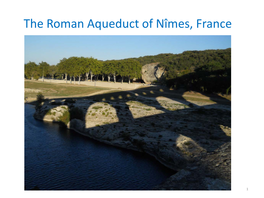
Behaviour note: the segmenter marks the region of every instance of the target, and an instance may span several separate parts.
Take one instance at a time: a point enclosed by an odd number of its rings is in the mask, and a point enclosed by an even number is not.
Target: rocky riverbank
[[[66,124],[68,128],[72,129],[81,134],[102,142],[115,146],[147,153],[155,158],[161,163],[177,172],[165,182],[153,189],[198,190],[231,190],[231,112],[225,108],[221,109],[216,105],[207,105],[203,107],[190,104],[184,104],[175,100],[150,100],[146,98],[129,95],[126,97],[122,97],[117,100],[99,100],[95,98],[65,99],[47,100],[39,105],[34,116],[37,119],[50,122],[62,122]],[[78,109],[78,115],[70,114],[72,109]]]

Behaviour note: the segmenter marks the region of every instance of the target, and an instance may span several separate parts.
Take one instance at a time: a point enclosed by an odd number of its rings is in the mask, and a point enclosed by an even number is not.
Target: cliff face
[[[142,77],[143,81],[147,84],[151,84],[152,82],[160,80],[163,76],[165,72],[164,68],[159,67],[159,63],[150,63],[152,64],[147,64],[142,67]]]

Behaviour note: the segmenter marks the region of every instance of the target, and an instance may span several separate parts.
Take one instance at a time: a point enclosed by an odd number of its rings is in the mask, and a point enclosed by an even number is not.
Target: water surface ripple
[[[150,189],[166,180],[173,172],[160,164],[154,159],[148,155],[123,149],[112,147],[80,135],[72,131],[62,128],[58,124],[46,123],[36,120],[32,117],[35,111],[33,105],[25,105],[25,189],[31,189],[36,186],[42,190],[90,190],[137,190]]]

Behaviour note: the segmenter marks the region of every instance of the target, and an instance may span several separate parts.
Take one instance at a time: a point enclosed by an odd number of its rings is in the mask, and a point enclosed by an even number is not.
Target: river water
[[[73,131],[61,127],[57,124],[42,122],[34,119],[33,115],[35,111],[34,106],[26,104],[25,107],[25,190],[31,189],[37,186],[40,190],[133,190],[149,190],[161,183],[174,173],[160,164],[153,158],[145,154],[118,148],[104,144],[78,134]]]

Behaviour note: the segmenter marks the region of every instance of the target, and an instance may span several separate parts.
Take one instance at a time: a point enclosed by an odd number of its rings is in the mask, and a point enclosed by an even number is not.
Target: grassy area
[[[25,97],[32,98],[36,98],[37,93],[40,92],[46,97],[51,97],[70,96],[85,96],[99,91],[108,90],[110,91],[110,88],[95,87],[91,87],[83,85],[76,85],[68,83],[69,84],[59,84],[43,82],[31,81],[25,81]]]

